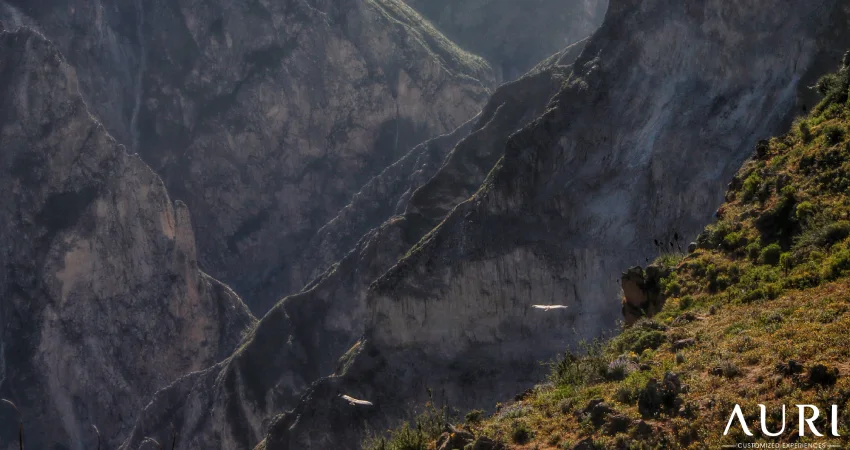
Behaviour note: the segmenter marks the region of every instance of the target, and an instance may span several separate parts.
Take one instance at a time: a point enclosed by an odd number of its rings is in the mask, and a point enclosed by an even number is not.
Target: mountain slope
[[[232,358],[191,379],[182,380],[159,393],[151,404],[146,407],[133,433],[121,448],[134,449],[148,436],[167,436],[171,422],[181,429],[178,445],[182,448],[249,448],[261,441],[266,434],[270,421],[278,414],[296,406],[301,395],[317,380],[335,372],[339,361],[364,333],[369,323],[365,302],[369,284],[389,268],[451,208],[450,201],[468,197],[498,157],[498,151],[513,132],[541,113],[562,82],[567,63],[578,54],[574,47],[529,76],[499,87],[477,119],[453,132],[416,147],[404,158],[374,178],[345,210],[319,234],[327,238],[316,248],[329,249],[324,255],[349,250],[341,259],[300,293],[286,298],[268,313]],[[433,197],[434,203],[428,208],[425,199],[412,200],[416,193],[437,182],[441,192],[454,194]],[[453,178],[452,174],[464,174],[463,181],[449,185],[440,180]],[[341,247],[351,239],[358,239],[353,249]],[[358,445],[356,439],[344,445]]]
[[[435,26],[464,48],[484,57],[492,64],[499,80],[513,80],[550,55],[571,44],[590,35],[603,22],[608,0],[540,0],[520,2],[509,0],[469,0],[461,2],[446,0],[405,0],[416,10],[433,22]]]
[[[462,365],[465,351],[508,342],[517,349],[514,362],[543,360],[567,346],[611,328],[620,312],[603,299],[617,297],[617,286],[610,275],[652,253],[652,239],[680,234],[693,236],[721,198],[724,174],[729,178],[747,155],[755,137],[766,135],[793,117],[799,80],[817,60],[819,37],[833,26],[827,21],[787,18],[783,12],[737,4],[707,3],[701,11],[662,1],[635,6],[626,2],[613,2],[608,18],[577,61],[572,76],[547,113],[509,140],[505,155],[478,193],[458,207],[401,262],[377,282],[372,304],[376,345],[386,348],[420,347]],[[787,47],[809,48],[796,57],[764,51],[769,46],[758,39],[788,39]],[[532,303],[569,305],[563,316],[528,311]],[[806,3],[815,17],[839,6],[834,2]],[[783,23],[793,31],[777,36],[774,24]],[[662,23],[646,21],[662,12],[667,16]],[[725,14],[724,22],[717,23],[712,12]],[[504,346],[492,358],[504,361]],[[738,44],[742,34],[749,36],[746,47]],[[725,26],[728,33],[710,31]]]
[[[542,116],[509,138],[502,158],[476,193],[458,206],[373,285],[366,302],[369,323],[363,338],[334,376],[318,381],[303,397],[297,408],[274,423],[266,440],[278,449],[297,448],[310,441],[339,446],[368,429],[376,429],[408,406],[428,402],[427,386],[434,396],[460,408],[486,407],[533,384],[546,373],[538,363],[614,328],[620,313],[616,275],[624,268],[658,254],[652,240],[672,241],[675,236],[694,237],[721,201],[724,183],[747,157],[758,136],[769,136],[788,124],[806,101],[805,86],[811,84],[828,60],[835,58],[847,23],[846,5],[835,1],[783,3],[709,1],[696,6],[661,0],[649,2],[612,1],[603,27],[592,36],[565,83]],[[374,408],[352,410],[339,400],[341,394],[371,401]],[[542,311],[532,305],[561,305],[567,307]],[[775,52],[774,48],[800,50]]]
[[[850,283],[850,112],[850,56],[846,56],[841,70],[817,84],[825,98],[810,115],[796,122],[789,133],[758,144],[753,156],[734,177],[715,223],[706,228],[688,255],[666,255],[655,263],[659,293],[654,308],[659,314],[637,322],[607,343],[589,346],[590,354],[567,357],[554,366],[549,381],[518,402],[504,404],[500,413],[479,423],[473,415],[466,426],[477,436],[485,435],[508,444],[508,448],[697,448],[753,442],[847,446],[848,422],[847,331],[850,320],[848,287]],[[824,437],[816,438],[807,427],[804,439],[798,435],[797,404],[816,404],[824,418],[814,423]],[[753,436],[747,436],[736,419],[727,437],[723,434],[737,403]],[[786,431],[773,439],[762,434],[758,404],[767,405],[769,432]],[[838,438],[832,435],[831,405],[839,409]],[[788,409],[784,423],[780,412],[784,404]],[[636,300],[627,292],[626,303]]]
[[[582,40],[558,53],[520,79],[499,87],[490,98],[480,114],[473,120],[446,135],[430,140],[414,149],[367,183],[335,217],[318,231],[307,247],[301,265],[314,270],[330,266],[344,257],[364,235],[397,215],[403,216],[410,221],[404,225],[411,240],[404,251],[431,229],[456,205],[464,200],[476,190],[500,155],[500,150],[509,136],[541,113],[564,79],[566,69],[581,52],[587,40]]]
[[[59,44],[81,75],[82,89],[95,113],[109,119],[107,125],[122,142],[126,142],[162,177],[172,195],[186,202],[193,212],[203,268],[236,288],[256,311],[265,312],[285,294],[295,292],[325,268],[299,267],[300,257],[313,234],[350,201],[350,194],[422,141],[449,132],[473,117],[485,102],[492,82],[491,68],[481,59],[458,48],[400,0],[305,0],[232,2],[228,0],[128,1],[53,0],[45,2],[6,0],[1,8],[5,21],[32,23]]]
[[[156,390],[181,375],[212,365],[229,354],[255,320],[235,292],[199,270],[188,208],[182,203],[173,205],[161,180],[138,157],[129,155],[90,114],[78,90],[76,74],[50,42],[32,29],[22,28],[15,32],[0,32],[0,186],[5,194],[0,201],[0,214],[4,219],[0,232],[0,291],[2,295],[0,339],[0,395],[16,403],[20,416],[8,406],[0,410],[0,439],[4,448],[17,448],[18,419],[26,425],[27,448],[94,448],[97,440],[91,425],[98,426],[104,445],[115,445],[135,419],[138,410]]]

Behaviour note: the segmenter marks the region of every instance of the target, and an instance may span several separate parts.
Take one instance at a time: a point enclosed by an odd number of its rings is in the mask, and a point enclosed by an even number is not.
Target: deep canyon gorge
[[[781,133],[819,100],[812,86],[839,62],[850,44],[850,5],[839,0],[760,0],[683,2],[671,0],[404,1],[400,0],[0,0],[0,209],[3,221],[0,231],[0,394],[18,408],[0,408],[0,449],[17,449],[18,421],[25,423],[28,448],[80,450],[90,448],[153,449],[174,439],[178,450],[229,449],[295,450],[358,449],[371,432],[397,426],[430,400],[485,411],[546,379],[544,362],[619,328],[622,271],[658,257],[658,241],[690,243],[713,220],[731,181],[761,140]],[[368,407],[343,398],[366,399]]]

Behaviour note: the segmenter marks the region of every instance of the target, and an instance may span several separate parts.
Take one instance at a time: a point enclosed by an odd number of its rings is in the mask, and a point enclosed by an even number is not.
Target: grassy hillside
[[[850,109],[848,98],[850,57],[845,57],[842,69],[817,83],[824,100],[785,135],[759,143],[752,159],[744,165],[730,185],[725,204],[717,211],[718,221],[708,226],[689,255],[665,255],[654,263],[672,268],[660,284],[662,303],[659,314],[641,319],[608,341],[588,344],[581,356],[568,355],[553,364],[551,377],[532,391],[498,407],[491,418],[474,411],[462,418],[432,407],[416,422],[367,443],[369,450],[475,449],[710,448],[741,442],[814,442],[844,446],[850,441],[850,318]],[[816,404],[822,413],[815,423],[826,438],[798,437],[798,404]],[[781,405],[787,405],[785,434],[775,438],[761,437],[758,404],[767,405],[769,432],[781,429]],[[740,404],[755,437],[745,436],[736,422],[728,437],[722,435],[735,404]],[[841,438],[830,438],[827,419],[830,405],[839,405]]]

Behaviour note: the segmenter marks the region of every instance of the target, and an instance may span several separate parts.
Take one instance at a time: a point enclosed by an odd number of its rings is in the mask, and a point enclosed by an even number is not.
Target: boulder
[[[456,430],[452,432],[446,432],[437,440],[439,450],[448,450],[463,449],[473,441],[474,437],[471,433],[460,430]]]
[[[669,414],[676,411],[681,405],[682,401],[679,395],[681,392],[681,382],[678,376],[668,371],[664,377],[663,381],[659,383],[656,379],[650,379],[642,390],[640,391],[638,399],[638,407],[640,412],[645,418],[656,417],[662,413]]]
[[[838,368],[828,367],[822,364],[818,364],[810,368],[808,372],[808,380],[809,385],[813,386],[817,385],[822,386],[830,386],[836,384],[839,374]]]
[[[619,433],[623,433],[627,432],[629,428],[631,423],[631,419],[624,415],[620,414],[617,414],[609,416],[604,428],[604,432],[608,435],[613,436]]]
[[[633,434],[638,437],[646,437],[651,435],[654,431],[654,427],[643,420],[640,420],[633,423]]]
[[[623,303],[622,312],[627,326],[631,325],[643,317],[650,317],[658,313],[664,305],[665,299],[662,293],[661,280],[670,275],[670,268],[650,264],[645,271],[640,267],[632,267],[621,275],[621,285],[623,292]]]
[[[776,371],[780,374],[784,376],[793,376],[802,373],[804,369],[800,363],[795,360],[790,360],[786,363],[781,363],[776,366]]]
[[[471,450],[503,450],[505,449],[504,445],[491,439],[483,436],[476,439],[471,445]]]
[[[677,341],[673,343],[673,350],[676,351],[691,347],[696,344],[696,340],[693,338],[689,338],[685,339],[682,339]]]
[[[588,438],[581,441],[574,446],[573,445],[572,450],[596,450],[596,446],[591,439]]]
[[[581,420],[588,417],[595,427],[601,427],[605,422],[607,417],[615,411],[602,399],[595,399],[590,401],[586,407],[575,412],[580,421]]]

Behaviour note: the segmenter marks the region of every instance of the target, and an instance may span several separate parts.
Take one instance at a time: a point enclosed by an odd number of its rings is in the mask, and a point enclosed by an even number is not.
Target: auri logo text
[[[798,410],[798,426],[797,431],[801,437],[806,436],[806,433],[810,433],[815,436],[823,438],[824,434],[816,428],[815,421],[820,417],[820,410],[814,405],[802,404],[804,405],[795,405]],[[762,434],[769,437],[776,437],[780,436],[786,432],[786,406],[782,405],[781,413],[782,411],[781,428],[778,430],[769,430],[767,422],[767,408],[764,404],[759,404],[760,414],[760,426]],[[724,436],[728,435],[735,421],[737,421],[745,434],[748,436],[755,436],[748,427],[741,406],[736,404],[734,408],[724,431]],[[840,437],[838,430],[838,409],[837,405],[831,405],[831,419],[828,424],[831,432],[831,436]]]

